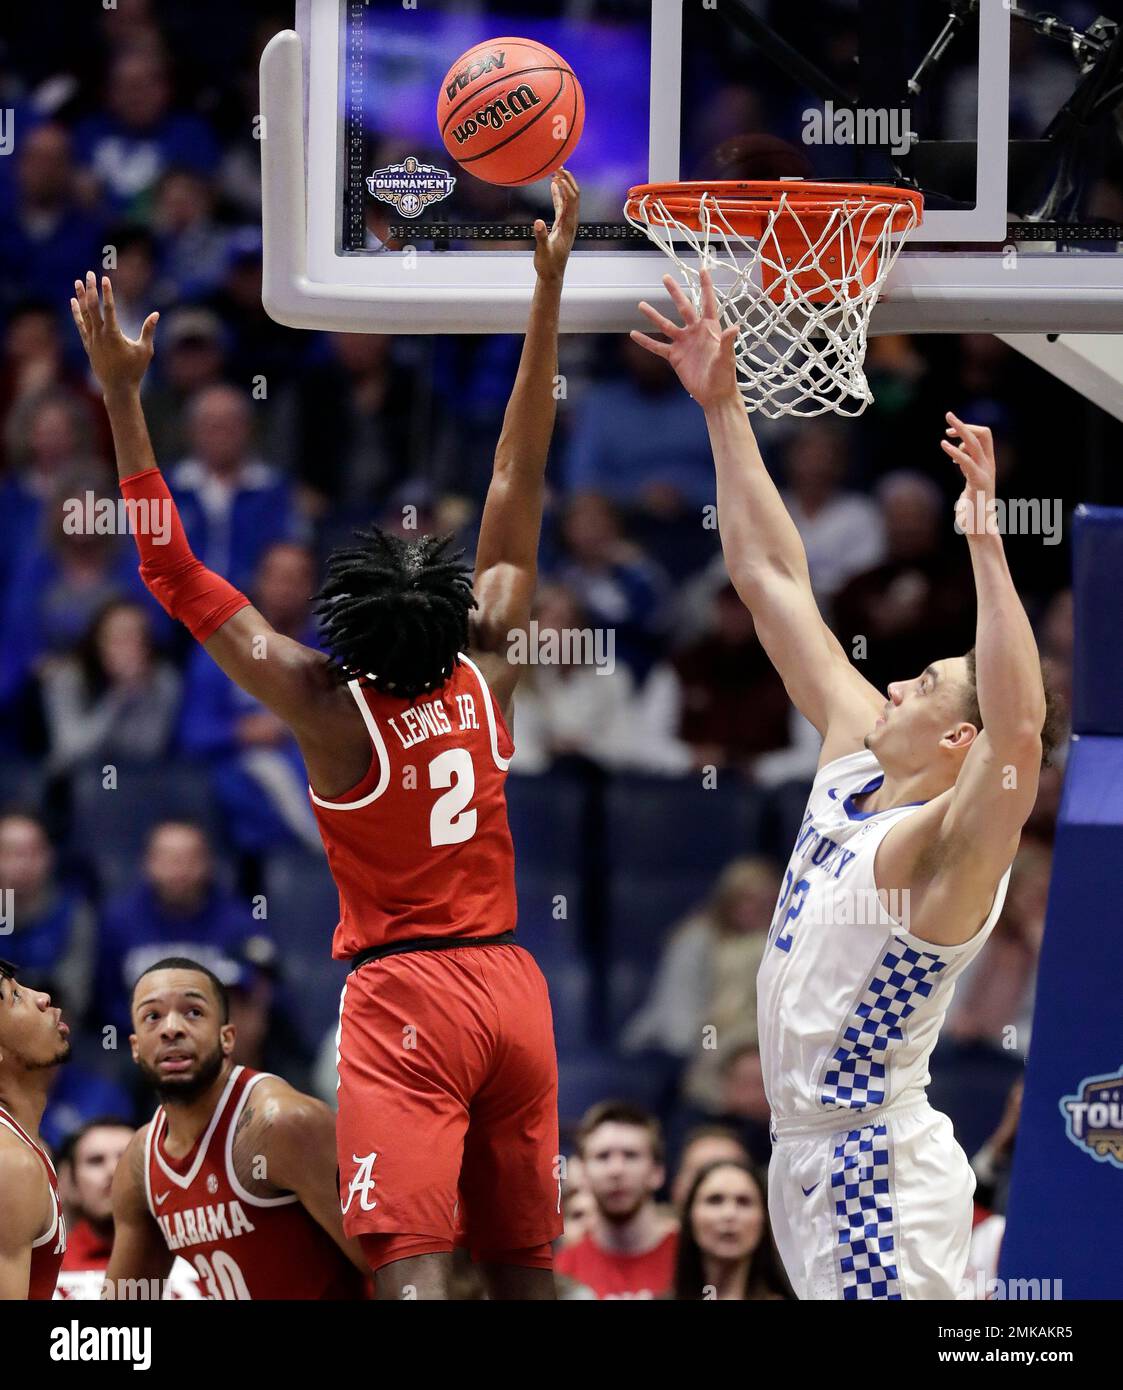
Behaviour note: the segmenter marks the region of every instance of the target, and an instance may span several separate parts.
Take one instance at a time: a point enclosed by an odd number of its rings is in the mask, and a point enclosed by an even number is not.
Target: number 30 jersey
[[[854,800],[880,786],[884,776],[874,754],[865,749],[832,761],[817,772],[787,870],[758,976],[759,1045],[766,1093],[775,1120],[802,1120],[838,1114],[840,1128],[850,1124],[850,1115],[921,1097],[929,1081],[928,1060],[954,992],[954,982],[983,946],[1001,912],[1009,877],[1008,869],[998,884],[990,913],[975,936],[959,946],[939,946],[910,934],[907,896],[877,889],[873,870],[878,847],[892,826],[916,811],[919,803],[872,813],[858,809]]]
[[[345,960],[366,949],[413,938],[494,936],[514,929],[516,921],[514,858],[503,789],[513,744],[501,713],[476,664],[464,654],[441,690],[412,701],[387,695],[355,680],[348,684],[371,737],[373,752],[369,772],[355,788],[334,801],[310,793],[327,857],[340,897],[340,918],[333,941],[333,957]]]

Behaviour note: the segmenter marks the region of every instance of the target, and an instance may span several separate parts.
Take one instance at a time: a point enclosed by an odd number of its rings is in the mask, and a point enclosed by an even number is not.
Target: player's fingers
[[[98,297],[96,278],[92,270],[87,272],[85,290],[86,288],[86,305],[94,333],[101,329],[103,322],[100,303]]]
[[[663,283],[682,318],[685,325],[689,326],[697,322],[697,314],[691,301],[677,281],[668,273],[663,278]]]
[[[154,333],[160,317],[159,311],[154,311],[147,316],[141,329],[140,340],[145,346],[153,346]]]
[[[637,330],[632,330],[629,335],[631,340],[655,355],[665,359],[669,358],[671,350],[670,345],[662,343]]]
[[[950,411],[945,415],[953,429],[954,433],[958,434],[964,448],[974,455],[983,455],[981,442],[975,432],[973,427],[964,423]]]
[[[973,477],[977,474],[978,464],[965,450],[951,443],[947,440],[941,440],[941,446],[947,455],[953,459],[959,466],[965,477]]]
[[[70,302],[70,306],[73,319],[80,335],[84,346],[87,341],[87,332],[78,301],[75,297],[71,297]]]
[[[75,280],[75,300],[78,306],[83,328],[88,332],[92,329],[87,307],[85,285],[83,281]]]
[[[103,276],[101,281],[105,320],[107,327],[112,331],[118,331],[118,324],[112,285],[108,276]]]
[[[651,305],[645,301],[641,301],[638,306],[641,311],[658,330],[673,339],[684,331],[680,327],[674,324]]]
[[[714,291],[712,277],[708,269],[702,269],[700,276],[702,309],[704,319],[715,321],[718,317],[718,310],[716,298]]]

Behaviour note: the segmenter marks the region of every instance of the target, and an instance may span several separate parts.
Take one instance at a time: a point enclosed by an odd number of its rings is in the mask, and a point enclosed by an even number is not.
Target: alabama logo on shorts
[[[341,1204],[341,1210],[344,1215],[348,1212],[357,1194],[359,1198],[359,1205],[362,1210],[369,1211],[376,1207],[377,1201],[372,1195],[376,1184],[373,1175],[373,1166],[378,1154],[373,1152],[361,1158],[357,1155],[352,1155],[352,1160],[358,1167],[350,1182],[346,1197]]]
[[[1123,1170],[1123,1065],[1112,1075],[1086,1078],[1080,1083],[1078,1093],[1060,1098],[1060,1109],[1066,1120],[1068,1138],[1098,1162],[1106,1162]]]
[[[392,164],[376,170],[365,179],[368,191],[374,198],[394,206],[402,217],[417,218],[428,205],[450,197],[457,179],[442,168],[422,163],[412,154],[399,164]]]

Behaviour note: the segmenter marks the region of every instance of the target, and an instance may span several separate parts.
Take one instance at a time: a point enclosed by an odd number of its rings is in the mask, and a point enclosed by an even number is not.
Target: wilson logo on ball
[[[460,145],[477,133],[481,128],[502,129],[506,122],[540,104],[540,100],[529,84],[523,84],[506,95],[492,101],[468,118],[451,132],[453,139]]]
[[[446,95],[450,101],[471,82],[494,69],[502,69],[505,64],[505,54],[500,52],[489,54],[473,61],[460,71],[446,86]]]
[[[467,173],[493,184],[509,186],[529,184],[547,177],[564,164],[580,140],[584,119],[584,97],[571,66],[558,53],[533,39],[502,37],[480,42],[452,63],[438,91],[436,116],[438,128],[445,147]]]

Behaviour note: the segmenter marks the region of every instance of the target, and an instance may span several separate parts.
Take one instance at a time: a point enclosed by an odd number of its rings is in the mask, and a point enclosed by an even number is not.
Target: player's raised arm
[[[938,855],[933,857],[943,884],[941,911],[975,928],[988,909],[995,883],[1014,858],[1022,828],[1036,802],[1043,747],[1042,735],[1047,706],[1039,655],[1029,620],[1010,576],[1001,536],[991,524],[980,530],[964,521],[991,514],[995,491],[995,454],[989,429],[964,423],[949,412],[944,451],[958,464],[966,482],[956,510],[968,540],[977,596],[976,642],[973,655],[976,696],[982,727],[964,759],[941,824]]]
[[[645,302],[639,306],[651,323],[671,341],[664,343],[636,331],[630,335],[637,343],[671,363],[685,388],[704,410],[716,467],[719,533],[730,578],[753,617],[759,637],[795,705],[824,738],[822,762],[857,749],[886,700],[857,672],[822,618],[814,599],[803,542],[762,460],[737,384],[734,355],[736,328],[722,328],[710,275],[702,272],[703,310],[700,315],[671,275],[663,279],[683,321],[677,326]]]
[[[556,414],[558,329],[564,273],[578,224],[579,191],[573,176],[564,168],[554,175],[551,186],[556,220],[549,231],[541,219],[535,223],[536,245],[534,263],[537,276],[528,325],[515,384],[506,411],[482,518],[477,550],[474,585],[479,610],[473,625],[473,646],[486,653],[506,653],[510,632],[528,626],[537,576],[537,559],[545,488],[544,475]],[[488,666],[488,678],[501,705],[507,706],[519,674],[517,667],[493,661]]]
[[[89,271],[84,282],[76,281],[71,313],[102,391],[114,438],[118,475],[124,497],[136,505],[134,535],[141,558],[140,572],[145,583],[170,616],[183,622],[230,678],[288,722],[298,734],[314,738],[323,721],[323,703],[333,694],[325,656],[276,632],[243,594],[200,562],[191,551],[174,503],[154,456],[140,398],[140,385],[152,358],[158,313],[149,314],[136,341],[126,337],[118,326],[111,282],[103,276],[100,299],[95,275]],[[147,528],[141,520],[157,508],[169,525]]]
[[[146,1126],[134,1135],[116,1167],[112,1188],[114,1238],[112,1251],[106,1272],[106,1285],[112,1285],[112,1293],[103,1285],[103,1298],[140,1297],[142,1291],[159,1298],[162,1285],[174,1264],[174,1257],[148,1208],[145,1196],[144,1174]]]

